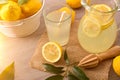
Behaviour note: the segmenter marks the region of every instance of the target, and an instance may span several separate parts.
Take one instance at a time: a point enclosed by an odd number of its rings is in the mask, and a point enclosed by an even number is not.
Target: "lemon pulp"
[[[62,48],[58,43],[52,42],[47,42],[42,48],[42,54],[45,60],[52,63],[56,62],[61,58],[62,54]]]

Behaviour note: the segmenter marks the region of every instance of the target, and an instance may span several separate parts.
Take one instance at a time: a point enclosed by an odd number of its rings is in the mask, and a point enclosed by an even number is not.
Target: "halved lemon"
[[[113,9],[107,5],[105,4],[95,4],[95,5],[92,5],[93,8],[96,9],[92,11],[92,13],[91,16],[92,16],[97,19],[101,25],[101,27],[103,30],[109,27],[110,25],[112,25],[114,21],[113,17],[112,16],[113,16],[113,13],[108,11],[110,11]],[[97,11],[96,11],[97,10]]]
[[[44,46],[43,44],[42,51],[42,55],[46,61],[53,63],[57,62],[59,59],[60,61],[60,59],[62,55],[62,48],[58,43],[54,42],[47,42]]]
[[[97,20],[95,18],[91,17],[86,17],[82,25],[83,25],[82,31],[89,37],[96,37],[100,34],[101,30],[101,26]]]

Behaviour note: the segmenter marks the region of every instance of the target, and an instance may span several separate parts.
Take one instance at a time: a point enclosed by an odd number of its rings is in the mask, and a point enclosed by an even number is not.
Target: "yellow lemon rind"
[[[43,57],[47,62],[54,63],[60,60],[60,59],[62,55],[62,48],[58,43],[54,42],[47,42],[42,48],[42,55]],[[47,58],[45,55],[44,50],[45,52],[45,47],[51,44],[54,45],[56,48],[57,46],[58,53],[59,51],[59,56],[53,61]]]

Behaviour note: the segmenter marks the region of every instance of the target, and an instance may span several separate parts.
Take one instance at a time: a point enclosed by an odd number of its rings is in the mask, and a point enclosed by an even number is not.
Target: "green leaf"
[[[7,67],[6,68],[0,75],[0,80],[14,80],[14,73],[15,71],[14,66],[14,62]]]
[[[0,0],[0,4],[3,4],[8,2],[8,0]]]
[[[64,59],[67,65],[71,64],[70,63],[66,50],[65,49],[64,55]]]
[[[63,80],[64,77],[60,75],[55,75],[53,76],[52,76],[44,80]]]
[[[75,66],[74,66],[72,70],[74,75],[75,76],[80,80],[89,80],[89,79],[86,75],[79,67]]]
[[[71,74],[68,75],[68,80],[79,80],[77,77]]]
[[[63,67],[56,67],[53,65],[45,63],[44,65],[43,63],[43,65],[46,70],[47,71],[54,74],[59,74],[65,72],[61,69],[63,69]]]
[[[30,0],[18,0],[18,4],[21,5],[22,5],[28,2]]]

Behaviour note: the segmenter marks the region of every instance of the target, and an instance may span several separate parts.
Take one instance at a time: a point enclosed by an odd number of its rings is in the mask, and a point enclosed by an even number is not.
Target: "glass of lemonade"
[[[49,40],[49,41],[53,41],[58,43],[62,46],[67,44],[69,40],[70,31],[71,23],[71,9],[66,5],[56,4],[58,5],[51,5],[44,9],[43,14],[45,22],[46,27]],[[66,9],[66,7],[68,11],[67,12],[63,9]]]
[[[116,1],[114,0],[91,0],[91,3],[87,3],[87,0],[82,0],[81,2],[85,9],[85,13],[80,22],[78,32],[78,39],[81,46],[87,51],[91,53],[100,53],[105,51],[111,47],[114,43],[116,39],[117,33],[117,27],[116,22],[114,18],[114,15],[118,9],[118,5]]]

